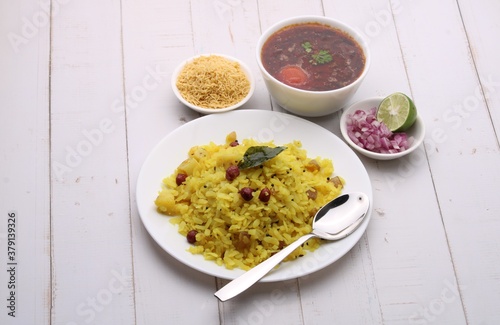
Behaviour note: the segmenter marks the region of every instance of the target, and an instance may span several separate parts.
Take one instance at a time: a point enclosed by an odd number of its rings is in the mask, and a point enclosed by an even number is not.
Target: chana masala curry
[[[320,23],[304,23],[285,27],[271,35],[263,46],[261,54],[264,67],[273,77],[290,86],[304,90],[317,91],[326,91],[341,88],[352,83],[361,75],[365,65],[365,57],[360,45],[349,35],[343,31]]]

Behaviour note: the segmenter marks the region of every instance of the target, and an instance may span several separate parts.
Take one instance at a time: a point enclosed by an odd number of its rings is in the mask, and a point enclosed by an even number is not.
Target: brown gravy
[[[365,63],[365,57],[359,44],[349,35],[338,29],[318,23],[304,23],[285,27],[271,35],[262,48],[261,57],[264,67],[273,77],[290,86],[301,89],[315,91],[326,91],[341,88],[354,82],[362,73]]]

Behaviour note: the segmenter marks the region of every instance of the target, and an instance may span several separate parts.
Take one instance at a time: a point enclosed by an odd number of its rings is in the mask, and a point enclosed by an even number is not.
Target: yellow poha
[[[232,180],[226,179],[226,170],[240,162],[247,149],[253,146],[276,147],[274,142],[260,143],[253,139],[245,139],[238,143],[235,132],[231,132],[226,138],[226,144],[220,145],[213,143],[192,147],[189,151],[187,159],[179,165],[174,173],[163,180],[163,187],[155,201],[158,211],[172,217],[171,222],[178,226],[178,231],[194,244],[189,248],[190,253],[201,254],[208,260],[212,260],[228,269],[239,268],[247,270],[263,261],[281,249],[312,230],[312,218],[320,207],[340,194],[345,181],[339,176],[332,177],[334,170],[332,161],[321,157],[309,158],[300,141],[294,141],[285,145],[286,149],[278,155],[256,167],[240,170],[238,175]],[[305,250],[313,250],[319,247],[320,239],[311,239],[288,256],[286,260],[292,260],[305,254]],[[248,202],[239,194],[242,188],[252,188],[253,196]],[[259,193],[266,188],[271,195],[266,203],[259,199]]]

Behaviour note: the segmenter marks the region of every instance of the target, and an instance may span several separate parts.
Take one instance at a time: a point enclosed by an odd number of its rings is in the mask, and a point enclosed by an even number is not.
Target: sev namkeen
[[[158,211],[171,217],[170,222],[178,226],[178,232],[184,236],[191,245],[188,252],[203,255],[205,259],[212,260],[228,269],[240,268],[247,271],[294,241],[312,230],[312,220],[318,209],[331,200],[340,195],[345,182],[340,176],[332,177],[334,168],[331,160],[319,157],[309,158],[300,141],[294,141],[278,148],[273,142],[260,143],[253,139],[237,140],[235,131],[227,135],[225,143],[221,145],[213,143],[193,147],[189,150],[188,158],[179,165],[174,173],[164,179],[162,188],[155,201]],[[287,257],[285,261],[293,260],[319,247],[320,239],[312,238]]]
[[[201,56],[186,64],[181,71],[176,81],[176,85],[182,97],[190,103],[203,108],[217,109],[229,107],[236,104],[245,98],[248,94],[250,90],[250,82],[244,72],[240,64],[218,55],[210,55],[208,56]]]

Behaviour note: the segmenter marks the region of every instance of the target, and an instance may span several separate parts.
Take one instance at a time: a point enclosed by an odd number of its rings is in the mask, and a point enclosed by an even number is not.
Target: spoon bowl
[[[363,193],[353,193],[342,195],[324,205],[316,214],[313,220],[312,232],[322,239],[331,240],[339,240],[348,236],[360,225],[363,220],[369,207],[369,198]]]
[[[298,247],[311,238],[318,237],[327,240],[340,240],[348,236],[357,229],[364,219],[367,214],[370,204],[368,196],[360,191],[347,194],[343,194],[326,204],[318,211],[314,217],[312,227],[312,232],[303,236],[266,260],[232,281],[215,293],[215,295],[220,301],[225,301],[234,297],[247,289],[263,277]]]

